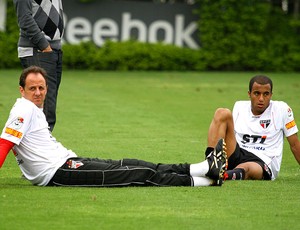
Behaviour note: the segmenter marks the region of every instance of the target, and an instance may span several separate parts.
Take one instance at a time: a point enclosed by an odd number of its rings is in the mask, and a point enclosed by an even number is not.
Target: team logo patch
[[[6,133],[18,138],[19,139],[21,139],[23,134],[23,133],[11,128],[7,127],[5,129],[5,133]]]
[[[76,169],[82,166],[83,165],[85,165],[83,163],[79,161],[69,160],[67,162],[68,168]]]
[[[291,117],[292,115],[292,109],[290,108],[288,108],[288,117]]]
[[[285,125],[286,128],[289,129],[294,128],[292,127],[296,126],[296,124],[295,120],[294,120],[290,122]]]
[[[16,130],[20,129],[23,125],[24,121],[25,120],[21,117],[16,118],[13,122],[12,121],[11,127]]]
[[[268,128],[269,124],[270,126],[271,120],[269,119],[267,120],[260,120],[260,123],[261,127],[265,129]]]

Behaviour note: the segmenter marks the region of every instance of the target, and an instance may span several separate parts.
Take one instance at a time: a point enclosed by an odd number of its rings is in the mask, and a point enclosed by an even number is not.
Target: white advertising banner
[[[160,4],[152,2],[140,1],[123,1],[119,0],[110,1],[106,0],[96,1],[92,1],[88,3],[83,3],[78,0],[64,0],[63,3],[65,14],[65,26],[64,41],[73,44],[77,44],[83,41],[92,41],[98,46],[102,46],[106,39],[114,41],[125,41],[131,39],[135,39],[142,42],[152,43],[161,42],[168,44],[172,44],[181,47],[187,47],[196,49],[200,47],[197,31],[197,15],[192,14],[197,5],[190,5],[181,3],[167,4]]]

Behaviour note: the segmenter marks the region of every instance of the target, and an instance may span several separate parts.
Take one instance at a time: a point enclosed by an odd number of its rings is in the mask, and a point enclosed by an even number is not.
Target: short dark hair
[[[19,80],[19,86],[23,87],[23,88],[25,87],[25,83],[27,76],[31,73],[40,73],[44,78],[47,86],[47,75],[46,71],[42,68],[38,66],[33,66],[35,65],[31,66],[30,66],[24,69],[21,74]]]
[[[249,92],[253,91],[252,90],[252,89],[254,82],[255,82],[262,85],[270,84],[271,88],[271,92],[272,92],[273,86],[272,80],[268,77],[265,75],[257,75],[252,78],[251,79],[249,83]]]

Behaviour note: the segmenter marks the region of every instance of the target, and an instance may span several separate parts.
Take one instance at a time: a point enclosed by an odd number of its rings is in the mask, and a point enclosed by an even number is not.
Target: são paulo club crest
[[[21,117],[17,117],[12,123],[12,128],[16,130],[20,129],[23,125],[24,121],[25,120]]]
[[[269,119],[267,120],[260,120],[260,123],[261,127],[265,129],[268,128],[269,124],[270,126],[271,120]]]

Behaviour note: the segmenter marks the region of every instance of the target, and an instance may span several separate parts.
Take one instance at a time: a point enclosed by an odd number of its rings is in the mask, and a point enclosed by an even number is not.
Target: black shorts
[[[237,144],[234,153],[229,157],[228,162],[228,170],[232,170],[232,169],[236,168],[236,166],[242,163],[249,162],[255,162],[261,166],[263,170],[263,180],[271,180],[272,176],[272,173],[269,167],[265,164],[263,160],[262,160],[254,154],[242,148]]]

